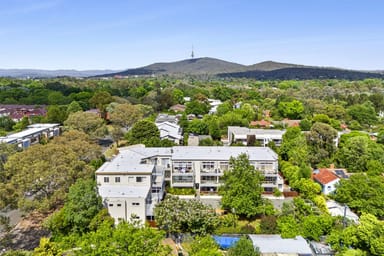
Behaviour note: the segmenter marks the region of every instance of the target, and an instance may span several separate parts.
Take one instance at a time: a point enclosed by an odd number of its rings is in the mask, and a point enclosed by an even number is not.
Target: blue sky
[[[299,64],[336,67],[366,70],[384,70],[384,1],[378,0],[216,0],[163,0],[159,1],[135,0],[1,0],[0,17],[0,68],[79,69],[123,69],[143,66],[157,62],[169,62],[189,58],[193,44],[196,57],[212,57],[247,65],[269,60]]]

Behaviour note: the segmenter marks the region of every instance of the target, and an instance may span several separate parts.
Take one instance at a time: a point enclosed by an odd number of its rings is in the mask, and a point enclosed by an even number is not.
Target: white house
[[[341,179],[332,172],[327,169],[320,169],[314,171],[313,176],[314,181],[320,184],[322,189],[322,193],[326,195],[330,194],[336,190],[336,186],[339,182],[340,180]]]
[[[160,139],[167,139],[172,141],[178,145],[180,144],[183,138],[182,134],[182,130],[179,125],[166,121],[165,122],[159,123],[155,123],[160,132]]]
[[[251,129],[246,127],[232,126],[228,126],[228,140],[229,144],[240,142],[247,146],[247,142],[253,137],[256,141],[260,143],[260,145],[265,147],[268,143],[272,141],[278,146],[280,146],[282,142],[282,138],[286,130],[266,129]]]

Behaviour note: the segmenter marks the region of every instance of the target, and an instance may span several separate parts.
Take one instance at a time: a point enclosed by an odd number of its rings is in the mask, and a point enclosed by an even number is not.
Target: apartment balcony
[[[201,187],[217,187],[221,185],[222,184],[216,181],[206,181],[202,180],[200,184]]]
[[[203,176],[221,176],[225,173],[222,170],[218,169],[201,169],[200,171],[200,175]]]

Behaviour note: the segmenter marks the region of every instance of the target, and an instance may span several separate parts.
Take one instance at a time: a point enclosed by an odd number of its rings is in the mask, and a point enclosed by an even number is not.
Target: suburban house
[[[270,128],[271,126],[271,122],[263,119],[262,120],[252,121],[251,120],[250,125],[251,127],[255,127]]]
[[[340,179],[339,177],[329,170],[327,169],[315,169],[312,176],[314,181],[320,184],[322,189],[322,193],[326,195],[332,193],[336,190],[336,186],[338,183]]]
[[[0,143],[15,144],[19,147],[24,149],[29,147],[30,145],[38,143],[43,139],[49,139],[60,135],[60,125],[58,124],[39,123],[30,125],[24,130],[20,132],[8,135],[4,137],[0,137]]]
[[[183,140],[182,131],[181,127],[175,123],[170,123],[172,122],[164,121],[166,122],[159,123],[155,123],[160,132],[160,139],[167,139],[172,141],[178,145],[181,144],[182,140]]]
[[[221,100],[215,99],[208,99],[208,102],[211,108],[210,107],[209,114],[216,114],[217,112],[217,107],[222,104]]]
[[[283,238],[279,235],[259,235],[249,234],[248,237],[252,242],[255,249],[258,248],[261,256],[273,256],[277,255],[282,256],[310,256],[314,255],[309,245],[306,241],[302,236],[298,236],[294,238],[287,239]]]
[[[356,224],[360,223],[359,222],[359,218],[358,215],[351,211],[347,205],[342,205],[332,200],[327,200],[326,203],[327,208],[331,216],[339,216],[344,217],[350,221],[351,221]]]
[[[177,146],[165,148],[147,148],[142,145],[136,145],[119,149],[119,154],[111,160],[103,164],[96,172],[96,177],[99,193],[103,199],[104,204],[117,222],[121,219],[129,221],[132,216],[142,222],[153,219],[153,210],[156,203],[163,199],[165,182],[169,182],[171,187],[188,188],[194,188],[201,193],[216,193],[221,184],[224,171],[229,170],[229,161],[231,156],[236,157],[245,152],[249,157],[250,162],[256,169],[264,174],[265,178],[262,184],[265,192],[270,194],[275,188],[282,191],[283,185],[283,180],[278,174],[278,158],[276,153],[268,147],[201,147],[195,146],[187,147]]]
[[[156,118],[155,122],[156,124],[161,123],[162,123],[166,122],[176,124],[178,123],[178,119],[176,115],[170,115],[162,113],[160,113]]]
[[[184,112],[186,108],[186,106],[181,104],[177,104],[172,106],[171,105],[170,110],[171,110],[175,112]]]
[[[21,121],[23,117],[27,117],[30,118],[36,116],[46,116],[47,111],[45,106],[22,105],[21,105],[0,105],[0,117],[6,116],[10,117],[13,121],[17,122]]]
[[[280,146],[282,142],[282,138],[286,130],[264,129],[251,129],[246,127],[232,126],[228,126],[228,139],[229,145],[236,143],[243,143],[244,145],[248,145],[253,142],[258,142],[261,146],[266,147],[269,142],[273,141],[276,145],[276,146]]]

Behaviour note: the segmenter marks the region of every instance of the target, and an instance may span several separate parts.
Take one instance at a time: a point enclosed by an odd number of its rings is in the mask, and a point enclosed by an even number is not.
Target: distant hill
[[[175,62],[163,63],[155,63],[144,67],[133,69],[129,69],[124,71],[103,75],[106,76],[119,76],[140,75],[163,74],[189,74],[193,75],[202,74],[215,74],[233,72],[238,72],[247,70],[247,66],[243,65],[212,58],[205,57],[205,58],[188,59],[180,61]]]
[[[116,70],[87,70],[83,71],[73,70],[49,70],[29,69],[0,69],[0,77],[24,78],[41,78],[62,77],[66,76],[71,77],[86,77],[99,75],[103,74],[116,72]]]
[[[322,79],[335,79],[356,80],[360,80],[370,78],[377,78],[384,79],[384,74],[373,72],[364,72],[358,71],[328,68],[306,67],[293,67],[289,68],[285,68],[272,70],[268,71],[256,70],[251,70],[242,72],[226,73],[218,74],[219,77],[228,77],[247,78],[251,78],[259,80],[299,80]]]
[[[269,61],[267,61],[248,66],[213,58],[205,57],[203,58],[188,59],[174,62],[160,63],[156,63],[146,66],[122,71],[104,70],[89,70],[85,71],[69,70],[56,70],[52,71],[27,69],[0,69],[0,76],[23,78],[29,77],[34,78],[40,78],[61,77],[65,76],[72,77],[97,77],[138,76],[161,75],[211,75],[225,78],[229,77],[240,78],[251,78],[261,80],[279,80],[294,79],[298,80],[321,79],[338,79],[357,80],[369,78],[379,78],[384,79],[384,71],[360,71],[340,69],[336,68],[309,66]]]
[[[300,65],[294,64],[283,63],[271,61],[265,61],[252,65],[248,66],[247,70],[249,70],[270,71],[279,69],[288,68],[292,68],[305,67],[304,65]]]
[[[171,75],[179,74],[198,75],[204,74],[215,75],[221,77],[252,78],[260,80],[276,80],[295,79],[299,80],[316,79],[338,79],[357,80],[369,78],[384,78],[384,74],[377,72],[367,72],[324,67],[318,67],[267,61],[248,66],[212,58],[203,58],[189,59],[175,62],[165,63],[157,63],[143,67],[109,74],[99,75],[99,77],[124,76],[141,75],[162,75],[166,74]]]

